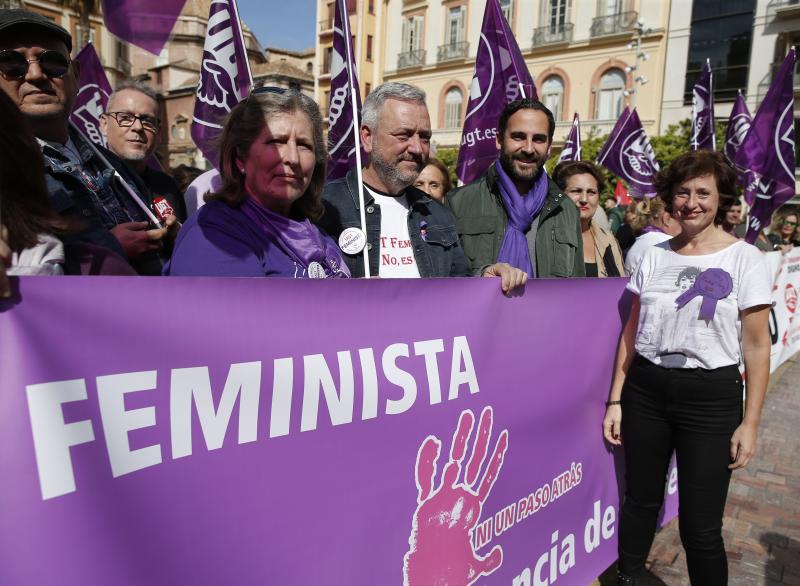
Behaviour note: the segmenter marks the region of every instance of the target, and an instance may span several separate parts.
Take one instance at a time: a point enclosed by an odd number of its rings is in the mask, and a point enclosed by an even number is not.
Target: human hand
[[[111,229],[111,233],[117,238],[129,259],[135,259],[145,254],[160,250],[163,246],[162,241],[167,233],[167,228],[148,229],[148,222],[129,222],[119,224]]]
[[[508,445],[508,430],[501,432],[482,478],[477,482],[479,473],[487,454],[492,427],[492,408],[487,406],[483,411],[475,437],[473,451],[465,472],[463,482],[457,484],[469,437],[474,423],[474,416],[471,410],[462,411],[453,439],[448,461],[443,470],[441,486],[434,491],[434,478],[441,449],[441,442],[436,436],[427,436],[418,450],[416,469],[416,482],[419,492],[409,543],[410,547],[404,559],[404,586],[427,586],[433,584],[446,584],[450,586],[468,586],[482,576],[493,573],[502,563],[502,548],[496,545],[487,556],[480,557],[473,547],[471,533],[480,520],[482,507],[499,474]]]
[[[166,231],[165,240],[169,242],[174,242],[181,227],[182,226],[178,219],[175,215],[170,214],[164,218],[163,223],[164,228]]]
[[[621,435],[621,427],[622,411],[620,405],[608,405],[603,422],[603,434],[606,441],[612,445],[616,445],[617,446],[622,444]]]
[[[482,275],[484,277],[500,277],[501,281],[501,288],[504,294],[508,294],[518,287],[522,287],[528,279],[527,273],[507,263],[496,263],[485,268]]]
[[[742,422],[737,428],[731,438],[730,447],[730,453],[731,463],[728,467],[732,470],[745,467],[755,453],[757,438],[757,425],[746,422]]]
[[[6,272],[7,267],[10,267],[11,261],[11,250],[7,243],[9,238],[8,231],[4,226],[0,225],[0,298],[5,298],[10,297],[11,293],[10,283],[9,283]]]

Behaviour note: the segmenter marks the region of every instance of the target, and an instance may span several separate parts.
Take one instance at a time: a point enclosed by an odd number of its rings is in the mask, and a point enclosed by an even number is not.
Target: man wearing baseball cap
[[[64,237],[65,243],[81,243],[105,247],[125,257],[140,274],[160,274],[161,262],[157,254],[167,233],[167,229],[151,229],[141,201],[137,201],[114,176],[114,169],[108,166],[108,151],[95,149],[87,139],[69,125],[69,117],[79,89],[79,66],[70,57],[72,38],[66,30],[38,13],[18,9],[0,9],[0,88],[16,103],[31,125],[44,154],[47,182],[51,202],[58,213],[80,219],[83,228],[76,235]],[[140,194],[147,192],[128,171],[120,170],[133,189]]]

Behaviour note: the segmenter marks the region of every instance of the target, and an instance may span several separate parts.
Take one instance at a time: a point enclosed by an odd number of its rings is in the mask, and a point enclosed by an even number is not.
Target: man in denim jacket
[[[470,275],[471,271],[459,242],[452,215],[446,208],[412,185],[427,163],[430,149],[431,125],[423,91],[409,84],[390,82],[381,85],[366,97],[362,110],[361,142],[369,160],[363,171],[366,238],[371,276],[390,277],[445,277]],[[319,225],[336,241],[347,228],[361,229],[357,175],[352,169],[345,177],[327,184],[323,195],[326,211]],[[504,292],[524,282],[524,275],[507,265],[492,265],[484,272],[485,276],[500,276]],[[364,277],[362,249],[351,248],[344,244],[343,255],[353,277]]]
[[[73,217],[81,227],[77,233],[63,237],[66,244],[92,245],[112,250],[130,262],[139,274],[160,274],[161,262],[157,255],[165,238],[175,236],[164,229],[151,229],[143,209],[113,176],[114,171],[100,160],[86,138],[69,126],[69,116],[79,88],[79,66],[69,58],[73,39],[66,30],[36,13],[16,9],[0,11],[0,52],[4,61],[4,68],[0,73],[0,86],[18,106],[29,122],[42,148],[51,202],[58,213]],[[109,161],[120,166],[120,172],[136,192],[146,193],[116,157],[102,148],[103,153]],[[28,64],[20,74],[13,68],[5,66],[20,54]],[[65,69],[57,67],[61,61],[66,65]]]

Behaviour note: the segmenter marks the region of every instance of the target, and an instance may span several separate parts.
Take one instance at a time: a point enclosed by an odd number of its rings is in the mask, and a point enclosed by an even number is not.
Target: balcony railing
[[[123,57],[117,56],[117,69],[122,73],[127,76],[129,76],[131,72],[131,64],[128,60]]]
[[[760,103],[766,95],[770,87],[782,64],[781,62],[771,64],[769,71],[759,84],[757,90],[757,101]],[[800,74],[797,69],[800,69],[800,63],[795,65],[795,69],[793,75],[793,89],[795,93],[800,92]]]
[[[437,52],[437,62],[443,62],[463,59],[467,57],[469,48],[469,42],[463,41],[439,46]]]
[[[570,23],[562,23],[556,25],[541,27],[534,29],[532,44],[534,48],[541,45],[572,42],[574,24]]]
[[[319,72],[320,76],[323,76],[330,75],[331,71],[331,63],[329,62],[324,62],[320,65]]]
[[[771,0],[767,6],[767,17],[783,17],[792,18],[800,14],[800,0]]]
[[[329,18],[319,21],[319,32],[331,31],[333,29],[333,25],[334,21],[333,17],[329,17]]]
[[[591,37],[598,37],[625,33],[633,31],[634,27],[636,26],[638,15],[637,11],[629,11],[605,16],[595,17],[592,22],[591,29]]]
[[[425,62],[426,51],[424,50],[417,50],[404,52],[398,54],[398,60],[397,69],[403,69],[413,67],[422,66]]]

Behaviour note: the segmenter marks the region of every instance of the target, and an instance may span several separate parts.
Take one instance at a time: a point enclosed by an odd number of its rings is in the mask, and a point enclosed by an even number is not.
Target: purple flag
[[[210,7],[209,18],[193,117],[191,132],[194,142],[208,160],[216,167],[218,159],[214,144],[221,130],[223,119],[240,101],[249,95],[252,79],[248,64],[235,0],[212,0]]]
[[[752,119],[744,98],[740,91],[729,118],[725,142],[723,149],[725,154],[729,161],[733,163],[734,157],[746,135],[751,125]],[[749,206],[752,206],[755,199],[755,190],[749,188],[754,184],[755,178],[750,170],[742,169],[737,169],[739,172],[739,182],[744,190],[744,199]]]
[[[172,32],[175,23],[187,0],[102,0],[102,9],[106,26],[117,37],[157,55],[161,52]]]
[[[738,167],[749,170],[756,176],[750,185],[756,190],[755,200],[748,216],[746,241],[753,243],[762,229],[769,224],[773,211],[795,195],[795,139],[793,109],[794,104],[793,89],[793,75],[796,56],[793,48],[785,59],[755,116],[750,127],[734,157],[734,162]]]
[[[352,105],[353,88],[355,89],[356,105],[357,111],[360,117],[361,103],[356,68],[353,58],[352,40],[347,9],[344,0],[336,0],[333,33],[333,50],[331,66],[331,87],[329,109],[329,125],[328,142],[329,146],[328,177],[329,181],[343,177],[356,164],[355,149],[355,135],[358,131],[360,120],[354,121]]]
[[[706,149],[715,151],[715,130],[713,88],[713,80],[709,61],[708,59],[693,88],[692,107],[692,125],[691,144],[692,150]]]
[[[497,0],[487,0],[477,53],[474,76],[471,84],[470,97],[465,118],[456,172],[460,182],[469,183],[482,175],[497,158],[496,136],[499,116],[507,104],[522,97],[520,86],[524,89],[525,97],[538,99],[533,79]]]
[[[79,90],[70,119],[84,135],[97,145],[106,146],[105,138],[100,131],[99,124],[100,115],[106,111],[108,100],[112,90],[102,65],[92,43],[87,43],[78,53],[74,59],[80,66]]]
[[[581,158],[581,152],[580,123],[577,111],[574,115],[573,123],[569,134],[566,140],[558,161],[558,163],[566,161],[579,161]]]
[[[598,156],[597,163],[602,165],[627,182],[631,196],[636,198],[655,197],[654,178],[659,169],[651,143],[643,128],[635,108],[631,113],[626,107]]]

